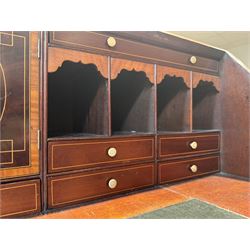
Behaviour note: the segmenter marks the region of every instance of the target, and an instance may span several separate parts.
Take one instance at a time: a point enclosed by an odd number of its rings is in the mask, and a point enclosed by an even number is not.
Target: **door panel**
[[[39,129],[39,61],[37,56],[38,44],[38,32],[0,32],[0,87],[1,91],[0,104],[0,179],[29,175],[39,173],[39,165],[38,161],[39,155],[37,143],[38,138],[37,134]]]

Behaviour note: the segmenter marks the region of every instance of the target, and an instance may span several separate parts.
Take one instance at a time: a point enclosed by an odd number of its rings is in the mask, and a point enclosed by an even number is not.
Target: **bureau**
[[[249,147],[249,106],[248,97],[249,74],[225,52],[159,32],[1,32],[1,65],[0,69],[1,97],[1,181],[1,217],[22,217],[83,204],[131,191],[164,185],[210,174],[219,173],[249,179],[249,155],[243,153],[234,143],[241,143],[244,153]]]

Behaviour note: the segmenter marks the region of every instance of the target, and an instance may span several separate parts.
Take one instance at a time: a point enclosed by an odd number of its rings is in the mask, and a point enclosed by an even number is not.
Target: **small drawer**
[[[54,45],[66,47],[71,49],[84,50],[93,53],[98,53],[115,57],[142,61],[150,63],[157,63],[189,69],[196,71],[201,71],[209,73],[218,74],[219,72],[219,62],[215,60],[178,51],[166,48],[156,46],[138,41],[127,39],[122,37],[117,33],[114,35],[110,35],[105,33],[91,32],[77,32],[73,31],[69,32],[61,31],[49,32],[49,42]],[[193,62],[192,58],[195,58],[195,63]]]
[[[197,135],[193,134],[177,135],[160,136],[158,141],[159,149],[158,158],[162,159],[167,158],[174,158],[181,157],[187,155],[192,155],[220,151],[220,133],[211,133],[209,134],[201,134]]]
[[[72,170],[104,165],[108,164],[110,165],[127,163],[139,161],[146,161],[154,159],[154,137],[153,136],[149,137],[120,138],[112,139],[96,139],[73,141],[61,141],[49,142],[48,149],[48,168],[49,172],[55,172]]]
[[[126,191],[129,191],[140,188],[154,185],[154,163],[150,163],[148,164],[138,165],[131,167],[121,167],[115,170],[110,170],[87,173],[82,173],[53,177],[48,177],[48,199],[50,208],[73,204],[106,196]]]
[[[185,160],[170,162],[163,163],[159,163],[158,168],[158,180],[159,184],[176,181],[188,178],[191,178],[195,176],[198,176],[219,171],[220,167],[220,157],[218,156],[207,156],[209,157],[196,158]]]
[[[17,217],[24,216],[40,212],[41,208],[40,201],[40,180],[34,180],[30,181],[25,181],[8,184],[0,184],[0,200],[1,204],[0,209],[0,217],[6,218],[13,217]]]

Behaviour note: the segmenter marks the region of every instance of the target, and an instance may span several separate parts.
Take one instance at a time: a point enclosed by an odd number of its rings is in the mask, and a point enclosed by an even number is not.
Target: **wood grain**
[[[192,113],[192,117],[193,119],[192,126],[194,130],[200,130],[221,129],[221,97],[222,96],[220,90],[221,89],[220,78],[214,76],[192,72],[192,108],[193,106]]]
[[[134,70],[138,72],[142,72],[141,71],[145,73],[151,83],[154,84],[154,65],[152,64],[148,64],[135,61],[126,60],[122,59],[111,58],[111,78],[112,80],[117,78],[118,74],[124,69],[128,71],[130,71]]]
[[[5,87],[5,94],[3,97],[1,91],[1,106],[4,105],[1,114],[0,153],[1,162],[0,164],[0,168],[8,168],[8,169],[16,167],[29,165],[29,155],[30,147],[29,143],[30,139],[29,132],[30,129],[29,124],[29,113],[28,111],[30,106],[29,95],[30,91],[29,72],[29,67],[30,63],[29,56],[29,32],[18,32],[16,33],[12,32],[4,33],[0,32],[1,39],[0,43],[1,51],[1,68],[2,72],[0,80],[0,83],[4,83]],[[2,99],[5,102],[2,104]]]
[[[64,61],[80,62],[84,64],[94,64],[98,69],[102,76],[107,79],[108,77],[108,58],[105,56],[103,56],[92,54],[76,51],[58,48],[50,47],[48,49],[48,72],[54,72],[60,67],[61,67]]]
[[[108,98],[107,81],[100,73],[94,64],[83,64],[70,61],[65,61],[58,71],[48,74],[48,137],[60,136],[70,134],[79,134],[83,133],[100,134],[108,134]]]
[[[189,134],[183,135],[182,134],[172,135],[163,136],[163,135],[158,137],[158,142],[159,148],[158,157],[162,159],[165,158],[175,158],[182,157],[186,155],[205,154],[205,153],[218,152],[220,151],[220,135],[217,131],[212,133],[206,133],[197,135],[193,134]],[[195,142],[193,141],[197,142],[197,148],[193,149],[190,147],[190,143]]]
[[[40,202],[40,180],[32,180],[30,181],[25,181],[8,184],[1,184],[0,187],[1,206],[0,207],[0,217],[8,218],[11,217],[18,217],[31,214],[40,212],[41,205]]]
[[[210,174],[216,172],[218,172],[220,168],[220,157],[218,156],[205,156],[207,157],[194,158],[186,160],[185,159],[177,161],[169,162],[159,163],[158,168],[158,176],[159,184],[182,180],[185,179],[203,175],[206,174]],[[197,167],[197,171],[198,172],[194,173],[190,170],[190,168],[194,163]]]
[[[200,55],[200,56],[212,58],[219,61],[223,56],[225,52],[219,49],[214,48],[207,45],[204,45],[190,40],[166,33],[167,32],[155,31],[111,31],[107,32],[101,32],[107,34],[115,34],[120,37],[127,39],[131,39],[140,41],[144,41],[145,43],[149,43],[155,46],[160,47],[168,48],[176,51],[180,51],[185,52],[192,55]]]
[[[69,140],[61,141],[49,142],[48,167],[49,172],[57,172],[78,169],[83,169],[92,168],[98,166],[102,166],[104,167],[108,165],[127,164],[132,162],[145,161],[149,161],[154,159],[154,136],[149,136],[147,137],[141,137],[110,139],[95,139],[75,141]],[[110,157],[108,154],[108,148],[115,148],[117,151],[117,155],[114,157]]]
[[[160,84],[166,75],[168,75],[172,77],[183,78],[184,81],[188,88],[192,87],[191,86],[191,71],[184,70],[170,67],[165,66],[157,65],[157,78],[156,83],[159,84]]]
[[[74,32],[76,31],[70,32],[56,31],[58,32],[50,32],[50,44],[57,45],[73,49],[84,50],[93,53],[108,55],[112,57],[117,57],[132,60],[136,60],[149,63],[155,63],[178,68],[182,68],[202,72],[207,72],[213,74],[218,74],[219,68],[218,69],[219,62],[218,58],[215,60],[211,58],[211,47],[207,58],[206,55],[197,57],[197,63],[194,65],[189,62],[190,56],[192,55],[189,49],[196,47],[189,44],[186,48],[187,41],[162,33],[159,37],[159,33],[150,31],[147,35],[146,32],[140,32],[140,37],[133,32]],[[107,40],[110,35],[116,38],[116,45],[114,48],[110,48],[107,44]],[[169,41],[175,39],[175,44],[171,45],[179,48],[177,49],[169,49]],[[157,45],[152,46],[152,38],[155,38],[153,43],[157,43]],[[197,55],[202,53],[202,51],[198,50]],[[184,46],[180,51],[181,43]],[[128,39],[124,38],[126,35]],[[203,50],[203,55],[204,53],[206,50]],[[218,53],[222,51],[217,51]]]
[[[221,114],[222,120],[222,128],[223,132],[222,137],[223,144],[222,145],[222,171],[229,174],[250,179],[250,102],[250,73],[240,65],[231,57],[226,54],[222,62],[222,70],[221,74],[222,82],[222,110]]]
[[[144,133],[152,133],[155,131],[154,124],[155,108],[154,104],[155,90],[155,84],[152,84],[145,73],[147,71],[143,65],[131,61],[132,68],[134,63],[140,68],[146,71],[130,71],[122,70],[115,79],[111,80],[111,84],[110,88],[111,94],[111,112],[112,132],[114,133],[118,132],[133,133],[143,132]],[[126,66],[121,64],[118,66]],[[115,68],[111,68],[111,71]]]
[[[48,178],[48,203],[50,208],[66,206],[66,205],[79,203],[84,201],[96,199],[106,196],[114,195],[118,193],[131,191],[137,189],[154,185],[154,163],[150,163],[146,164],[142,164],[129,167],[129,166],[117,168],[112,170],[99,171],[87,173],[70,174],[68,175],[53,177]],[[117,182],[117,186],[113,189],[109,188],[108,183],[110,179],[115,179]]]
[[[191,105],[190,107],[191,99],[191,92],[190,88],[191,84],[191,72],[162,66],[156,66],[157,80],[157,115],[158,131],[191,131]]]
[[[211,82],[212,82],[214,87],[215,87],[218,92],[220,92],[221,87],[220,82],[220,78],[216,76],[206,74],[202,73],[192,72],[192,87],[195,88],[197,87],[200,81]]]
[[[6,168],[0,169],[0,179],[5,179],[9,178],[39,174],[39,153],[37,143],[38,135],[37,137],[37,132],[39,128],[39,61],[37,56],[38,32],[30,32],[30,43],[29,41],[30,49],[30,63],[29,67],[30,75],[30,110],[26,110],[28,112],[30,111],[30,122],[29,126],[30,130],[30,165],[26,166],[19,166],[12,168]]]

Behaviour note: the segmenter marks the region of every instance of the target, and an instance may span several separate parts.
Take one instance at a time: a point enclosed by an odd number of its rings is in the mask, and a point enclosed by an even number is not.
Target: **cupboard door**
[[[38,48],[38,32],[0,32],[0,96],[0,172],[0,179],[12,178],[22,176],[39,174],[39,153],[38,144],[39,122],[39,69]]]

